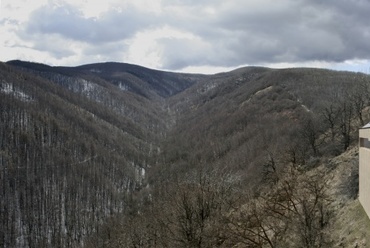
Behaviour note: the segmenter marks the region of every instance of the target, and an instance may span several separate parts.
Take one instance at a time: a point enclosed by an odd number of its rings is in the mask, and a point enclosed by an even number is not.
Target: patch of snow
[[[129,87],[125,84],[120,82],[118,85],[119,88],[123,91],[128,91],[129,89]]]
[[[246,79],[247,78],[241,77],[239,78],[237,78],[235,82],[235,84],[237,84],[238,85],[243,83]]]
[[[31,96],[28,95],[15,87],[14,86],[13,84],[9,83],[2,83],[1,86],[0,91],[4,93],[9,95],[13,95],[16,98],[22,101],[27,102],[32,101],[32,100]]]
[[[90,72],[97,73],[102,73],[102,70],[98,69],[90,69]]]
[[[202,88],[201,88],[196,91],[200,94],[204,94],[218,86],[218,84],[213,82],[205,84]]]
[[[76,93],[80,93],[88,97],[91,97],[98,92],[99,92],[98,88],[100,87],[94,83],[91,82],[81,78],[79,79],[78,79],[68,85],[69,90],[70,90]]]
[[[307,112],[311,112],[311,110],[306,106],[302,104],[301,103],[302,108]]]
[[[96,85],[84,79],[82,79],[78,82],[80,82],[82,86],[82,93],[89,93],[94,91],[96,87],[94,86]]]

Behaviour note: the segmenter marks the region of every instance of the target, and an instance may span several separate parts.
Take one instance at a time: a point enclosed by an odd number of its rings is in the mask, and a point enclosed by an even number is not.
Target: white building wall
[[[359,200],[368,216],[370,219],[370,128],[364,128],[359,131],[360,138],[359,157]]]

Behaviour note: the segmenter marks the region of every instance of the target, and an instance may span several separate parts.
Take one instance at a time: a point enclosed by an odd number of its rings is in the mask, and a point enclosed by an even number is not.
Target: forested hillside
[[[358,128],[369,121],[370,77],[366,74],[313,69],[276,69],[248,67],[229,72],[212,75],[185,74],[157,71],[129,64],[111,63],[94,64],[75,67],[56,67],[20,61],[0,63],[0,209],[0,247],[290,247],[333,247],[337,244],[329,230],[338,220],[335,216],[346,207],[346,202],[338,207],[337,196],[352,202],[357,198],[356,152]],[[344,152],[351,152],[349,174],[335,181]],[[346,188],[336,192],[333,185]]]
[[[138,79],[126,79],[125,83],[103,80],[108,76],[100,77],[72,68],[54,68],[43,65],[16,61],[9,63],[24,67],[17,67],[1,64],[0,80],[1,122],[1,216],[0,247],[69,247],[82,241],[84,237],[98,231],[99,227],[107,217],[122,211],[129,202],[131,195],[145,185],[147,168],[156,163],[156,157],[160,150],[158,143],[167,131],[167,114],[166,105],[159,96],[192,83],[192,81],[184,81],[185,85],[175,82],[165,90],[152,84],[132,86]],[[107,66],[97,67],[103,70]]]

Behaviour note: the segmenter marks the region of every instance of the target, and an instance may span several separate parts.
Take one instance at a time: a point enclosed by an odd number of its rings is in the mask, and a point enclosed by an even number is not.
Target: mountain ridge
[[[95,244],[116,243],[103,235],[115,228],[129,235],[132,230],[124,229],[127,222],[145,226],[145,219],[140,219],[148,210],[157,208],[162,196],[167,207],[178,203],[177,187],[192,201],[195,186],[212,179],[212,174],[216,179],[226,178],[233,188],[257,196],[271,168],[279,173],[287,168],[299,169],[308,174],[321,164],[357,145],[357,128],[370,119],[368,108],[370,77],[366,74],[309,68],[275,69],[260,67],[247,67],[212,75],[188,74],[157,71],[138,66],[118,63],[101,63],[71,67],[56,67],[19,61],[0,63],[0,177],[2,184],[0,207],[7,210],[1,213],[0,245],[6,247],[54,247],[83,246],[87,238],[96,237]],[[181,232],[173,226],[174,237],[162,237],[166,245],[175,246]],[[103,224],[116,217],[123,222],[108,228]],[[144,227],[139,237],[151,239],[151,232]],[[241,237],[235,235],[235,240],[226,240],[236,245]],[[356,188],[351,184],[352,194],[356,196]],[[214,215],[210,221],[220,221]],[[193,183],[199,177],[200,183]],[[160,191],[170,185],[167,191]],[[51,233],[46,240],[45,233]],[[22,228],[16,223],[24,223]],[[240,206],[248,202],[239,202]]]
[[[82,74],[99,77],[121,87],[125,87],[129,90],[131,90],[135,93],[143,94],[139,84],[145,84],[145,88],[152,90],[161,97],[168,97],[179,92],[184,89],[192,85],[199,78],[201,78],[205,75],[197,74],[180,73],[168,72],[151,69],[141,66],[124,63],[110,62],[89,64],[72,67],[66,67],[62,66],[52,67],[45,65],[31,62],[15,61],[9,61],[8,64],[33,70],[47,71],[54,72],[63,73],[67,75],[77,76]],[[129,75],[131,76],[132,80],[126,80]],[[135,79],[141,80],[135,83]]]

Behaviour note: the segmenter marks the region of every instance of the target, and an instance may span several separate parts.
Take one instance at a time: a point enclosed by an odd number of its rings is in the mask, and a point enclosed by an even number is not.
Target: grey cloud
[[[370,59],[370,47],[367,43],[370,39],[370,16],[368,12],[370,8],[370,0],[283,0],[279,1],[269,0],[235,0],[231,1],[211,0],[198,1],[192,0],[162,0],[162,14],[157,14],[144,11],[131,6],[121,12],[112,9],[103,14],[97,19],[84,17],[81,12],[68,5],[56,8],[47,5],[35,11],[25,28],[20,35],[35,41],[37,49],[42,49],[41,38],[50,35],[57,35],[63,38],[84,42],[89,45],[82,51],[87,57],[100,54],[113,60],[122,58],[126,48],[122,41],[132,37],[138,32],[167,25],[175,29],[194,34],[199,39],[195,41],[188,39],[162,39],[158,41],[163,48],[162,59],[163,67],[167,69],[179,69],[189,66],[203,65],[214,66],[238,66],[242,64],[261,64],[307,62],[312,61],[340,62],[353,59]],[[58,53],[55,48],[54,55],[59,56],[68,55],[68,49]],[[207,13],[206,9],[213,9],[215,13]]]
[[[162,59],[163,68],[170,69],[180,69],[190,65],[196,66],[209,64],[215,62],[211,58],[215,52],[212,47],[207,46],[207,44],[196,43],[191,41],[187,39],[161,39],[159,42],[164,46],[163,55],[163,61]]]
[[[17,26],[19,25],[19,21],[14,19],[6,18],[2,19],[0,19],[0,25],[4,25],[8,24],[10,25]]]
[[[213,45],[212,51],[217,54],[209,55],[206,51],[198,50],[198,63],[228,66],[237,66],[241,64],[256,64],[289,62],[289,63],[313,61],[340,62],[353,59],[370,59],[370,47],[368,43],[370,36],[370,16],[368,12],[370,8],[370,2],[362,0],[333,0],[325,1],[317,0],[313,1],[309,0],[291,1],[279,1],[280,5],[270,6],[264,3],[273,3],[273,1],[259,1],[264,6],[256,10],[247,8],[246,1],[239,1],[234,8],[223,9],[216,5],[212,6],[217,10],[217,16],[203,21],[200,12],[193,15],[193,23],[184,23],[180,26],[185,30],[195,33],[204,40]],[[166,64],[176,70],[181,64],[186,64],[185,60],[188,55],[181,57],[181,50],[174,49],[167,43]],[[196,60],[192,57],[189,62]]]
[[[85,18],[82,13],[71,6],[67,4],[58,7],[54,7],[47,5],[37,10],[32,14],[27,26],[23,32],[30,34],[58,34],[64,38],[91,43],[95,43],[110,42],[129,38],[137,31],[143,28],[151,25],[151,18],[149,14],[144,15],[134,8],[124,9],[122,12],[114,9],[112,9],[104,13],[98,18]]]
[[[84,63],[100,62],[105,61],[121,61],[124,56],[124,54],[127,50],[127,45],[121,42],[111,42],[109,43],[103,43],[98,46],[92,45],[85,47],[82,51],[83,56],[85,59]]]
[[[52,58],[60,59],[74,55],[74,54],[73,50],[69,49],[68,46],[63,46],[62,42],[58,44],[51,42],[50,42],[47,40],[40,40],[31,48],[41,51],[45,51],[52,55],[54,57]]]

